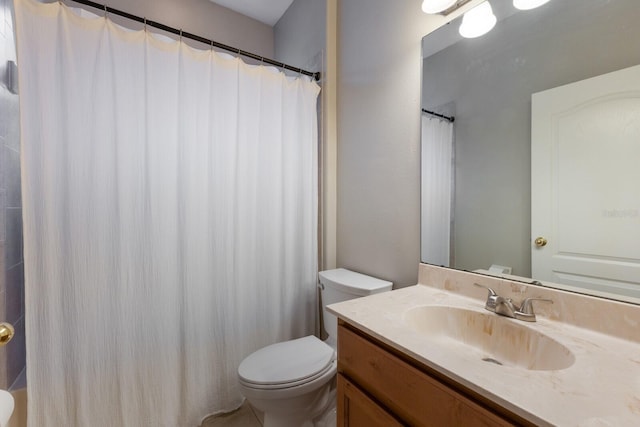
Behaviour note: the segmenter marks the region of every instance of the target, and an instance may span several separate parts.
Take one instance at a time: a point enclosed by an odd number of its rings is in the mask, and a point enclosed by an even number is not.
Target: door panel
[[[640,65],[534,94],[532,98],[532,242],[538,237],[545,237],[548,244],[532,249],[532,270],[534,278],[600,291],[611,292],[640,297]]]

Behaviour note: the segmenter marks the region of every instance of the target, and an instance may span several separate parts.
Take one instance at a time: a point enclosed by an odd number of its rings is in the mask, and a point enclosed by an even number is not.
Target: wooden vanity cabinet
[[[447,379],[430,368],[376,340],[365,333],[340,320],[338,335],[337,426],[349,427],[440,426],[498,426],[533,425],[528,422]]]

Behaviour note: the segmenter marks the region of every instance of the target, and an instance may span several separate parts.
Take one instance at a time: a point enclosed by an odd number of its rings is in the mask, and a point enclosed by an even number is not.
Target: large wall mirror
[[[552,0],[537,9],[516,11],[511,0],[489,0],[499,21],[488,34],[468,40],[459,36],[460,17],[423,38],[422,129],[422,262],[483,273],[507,274],[550,286],[639,303],[640,295],[640,8],[637,0]]]

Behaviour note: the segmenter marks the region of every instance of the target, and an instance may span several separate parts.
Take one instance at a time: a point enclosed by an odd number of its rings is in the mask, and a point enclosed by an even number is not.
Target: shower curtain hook
[[[147,30],[147,20],[145,16],[144,18],[144,31],[146,34]]]
[[[183,31],[184,30],[180,29],[180,33],[179,37],[180,37],[179,41],[182,42],[183,40],[182,41],[183,35]]]
[[[106,4],[102,5],[104,6],[104,15],[105,19],[108,19],[108,9]]]

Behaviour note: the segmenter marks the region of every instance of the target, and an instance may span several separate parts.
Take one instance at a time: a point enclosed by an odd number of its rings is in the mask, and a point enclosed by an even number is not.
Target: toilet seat
[[[256,389],[271,390],[295,387],[314,381],[335,369],[335,362],[336,358],[334,349],[329,346],[314,336],[308,336],[302,338],[274,344],[263,348],[253,353],[243,360],[238,369],[239,379],[244,386]]]

